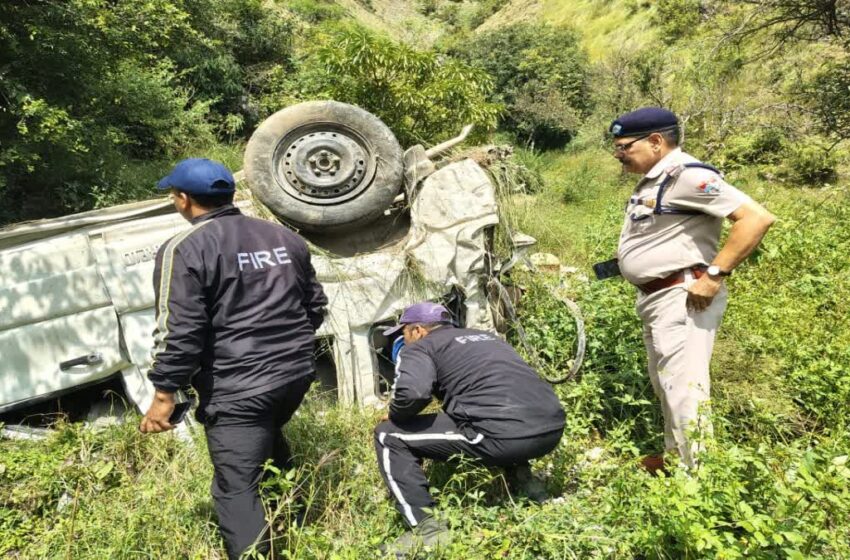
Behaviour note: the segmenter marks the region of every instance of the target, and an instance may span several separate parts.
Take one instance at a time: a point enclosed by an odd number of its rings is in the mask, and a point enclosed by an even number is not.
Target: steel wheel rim
[[[363,136],[356,131],[340,123],[322,122],[307,124],[294,128],[277,143],[272,160],[273,174],[280,188],[297,200],[316,205],[333,205],[355,198],[371,184],[376,171],[376,158],[372,156],[371,146]]]

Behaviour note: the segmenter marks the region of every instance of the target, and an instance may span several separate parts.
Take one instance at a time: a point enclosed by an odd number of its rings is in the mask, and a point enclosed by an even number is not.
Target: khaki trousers
[[[687,289],[695,280],[687,271],[685,283],[647,295],[638,291],[636,309],[643,323],[643,335],[648,357],[648,372],[655,392],[661,404],[664,420],[665,448],[678,454],[683,463],[691,467],[695,466],[695,456],[704,446],[690,435],[711,435],[711,425],[707,415],[710,392],[709,365],[713,349],[716,332],[721,322],[727,303],[727,293],[724,285],[707,309],[697,312],[686,308]]]

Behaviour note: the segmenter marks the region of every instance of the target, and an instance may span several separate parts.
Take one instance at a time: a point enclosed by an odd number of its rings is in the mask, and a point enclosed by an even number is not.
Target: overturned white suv
[[[462,325],[493,330],[494,324],[487,293],[496,265],[489,250],[490,236],[498,221],[496,191],[487,173],[471,159],[435,164],[433,159],[464,138],[468,128],[458,138],[427,150],[417,145],[404,153],[390,130],[376,117],[357,107],[331,101],[301,103],[278,112],[263,122],[250,139],[238,179],[249,186],[236,197],[243,212],[287,223],[299,230],[312,244],[314,266],[329,298],[328,315],[320,333],[319,377],[345,402],[371,403],[384,398],[393,367],[386,359],[381,327],[392,322],[406,305],[422,299],[448,299]],[[11,411],[119,375],[129,400],[145,411],[154,391],[146,378],[154,326],[153,259],[160,244],[190,225],[174,212],[171,203],[161,199],[123,205],[60,218],[16,225],[0,231],[0,413]]]

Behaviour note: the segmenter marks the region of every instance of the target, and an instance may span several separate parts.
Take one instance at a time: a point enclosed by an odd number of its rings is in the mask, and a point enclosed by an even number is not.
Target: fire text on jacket
[[[281,246],[270,250],[237,253],[237,260],[240,272],[247,266],[257,269],[272,268],[281,265],[290,264],[291,262],[285,247]]]

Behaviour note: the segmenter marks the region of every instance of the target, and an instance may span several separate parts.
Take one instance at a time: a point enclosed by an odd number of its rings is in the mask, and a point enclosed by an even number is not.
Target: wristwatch
[[[707,269],[707,275],[715,277],[722,277],[729,276],[733,273],[730,271],[725,271],[721,270],[719,266],[715,265],[710,265]]]

